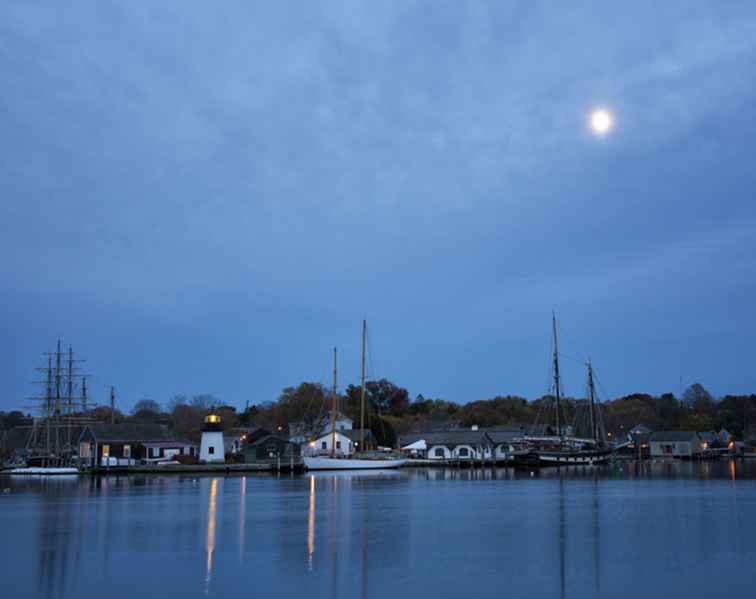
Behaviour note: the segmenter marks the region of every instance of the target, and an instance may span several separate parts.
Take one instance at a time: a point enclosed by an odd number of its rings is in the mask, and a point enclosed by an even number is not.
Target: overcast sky
[[[591,355],[606,398],[636,392],[662,393],[698,381],[715,394],[756,392],[756,5],[752,2],[290,2],[5,2],[0,7],[0,269],[2,361],[0,365],[0,410],[23,406],[43,357],[60,337],[85,359],[95,400],[106,401],[106,386],[115,384],[124,410],[142,397],[164,402],[174,394],[212,393],[234,405],[274,400],[282,388],[306,380],[329,381],[331,347],[339,346],[341,384],[358,381],[361,318],[368,318],[371,377],[387,377],[416,394],[465,402],[509,393],[534,398],[548,391],[551,310],[558,314],[566,393],[580,396],[586,388],[582,360]],[[603,138],[590,133],[587,115],[599,105],[613,111],[616,126]]]

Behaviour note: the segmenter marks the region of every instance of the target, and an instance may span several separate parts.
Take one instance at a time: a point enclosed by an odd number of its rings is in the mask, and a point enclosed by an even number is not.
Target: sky
[[[548,391],[551,313],[557,314],[565,393],[579,397],[586,391],[584,361],[592,358],[603,400],[635,392],[664,393],[699,382],[715,395],[756,392],[756,5],[752,2],[356,2],[55,2],[6,0],[0,7],[0,340],[0,411],[28,406],[41,366],[59,338],[83,359],[93,399],[104,404],[111,384],[124,411],[144,397],[164,403],[175,394],[211,393],[233,406],[275,400],[282,388],[310,380],[330,384],[332,347],[339,349],[339,387],[359,381],[361,319],[368,320],[369,377],[386,377],[415,395],[465,402],[512,393],[533,399]],[[614,127],[601,137],[588,128],[590,112],[600,106],[613,113]]]

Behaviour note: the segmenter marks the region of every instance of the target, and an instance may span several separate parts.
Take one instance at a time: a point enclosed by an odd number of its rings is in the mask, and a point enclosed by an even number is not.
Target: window
[[[130,445],[124,445],[123,448],[123,457],[126,458],[130,458],[131,456],[131,449]]]
[[[443,458],[445,455],[444,449],[442,448],[436,448],[434,452],[434,455],[437,457]]]
[[[208,451],[209,454],[212,455],[215,453],[215,447],[213,446],[209,446]]]
[[[339,449],[341,448],[341,441],[337,441],[336,444],[336,448]]]
[[[102,446],[102,456],[105,457],[109,457],[110,451],[110,446],[106,444]]]
[[[325,441],[324,440],[321,444],[321,448],[323,449],[327,449],[327,442]]]
[[[468,457],[469,453],[468,448],[464,447],[463,447],[458,450],[458,455],[461,457]]]

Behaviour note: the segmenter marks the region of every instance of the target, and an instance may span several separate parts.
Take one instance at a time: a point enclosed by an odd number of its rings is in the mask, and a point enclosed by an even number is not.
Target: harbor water
[[[34,478],[0,477],[0,564],[2,595],[9,598],[236,597],[242,596],[364,598],[489,598],[513,597],[576,598],[752,596],[756,583],[756,461],[624,463],[620,468],[603,467],[517,472],[510,469],[404,469],[400,471],[324,473],[309,475],[186,476],[176,475]]]

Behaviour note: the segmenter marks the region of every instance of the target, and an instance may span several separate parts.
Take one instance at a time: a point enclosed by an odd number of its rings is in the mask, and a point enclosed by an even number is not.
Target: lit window
[[[131,453],[131,449],[130,445],[124,445],[123,448],[123,457],[126,458],[130,458]]]
[[[110,451],[110,446],[106,444],[102,446],[102,453],[103,457],[109,457]]]

